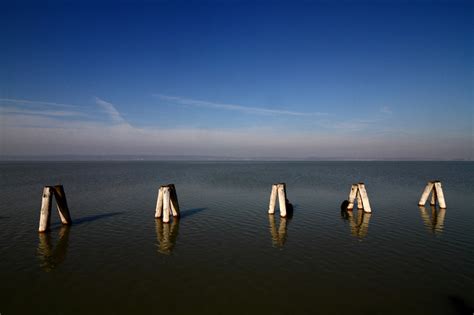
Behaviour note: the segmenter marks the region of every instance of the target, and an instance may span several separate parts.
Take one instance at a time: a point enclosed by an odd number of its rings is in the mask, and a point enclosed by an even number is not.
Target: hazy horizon
[[[387,158],[380,158],[362,157],[358,158],[336,157],[327,157],[323,158],[311,156],[298,158],[292,157],[273,157],[269,156],[255,157],[214,156],[196,155],[107,155],[59,155],[0,155],[0,161],[90,161],[216,161],[220,162],[231,161],[253,161],[257,162],[261,161],[278,162],[347,162],[356,161],[405,162],[472,162],[473,160],[459,158],[457,159],[432,159],[407,157]]]

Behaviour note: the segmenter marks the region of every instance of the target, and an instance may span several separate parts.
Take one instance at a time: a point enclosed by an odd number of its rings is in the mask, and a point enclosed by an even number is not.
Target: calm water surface
[[[464,162],[114,162],[5,162],[0,164],[0,314],[77,314],[81,313],[128,314],[141,313],[198,314],[472,314],[474,305],[474,211],[473,206],[474,164]],[[69,228],[61,227],[56,210],[52,214],[52,232],[42,235],[37,232],[43,185],[64,184],[74,224]],[[158,185],[168,183],[176,184],[182,213],[180,221],[164,224],[153,219]],[[340,203],[347,198],[351,183],[365,181],[373,212],[370,216],[354,211],[353,216],[341,216]],[[287,182],[288,197],[295,209],[291,220],[267,215],[271,183]],[[418,208],[417,202],[426,183],[430,179],[442,179],[448,209]]]

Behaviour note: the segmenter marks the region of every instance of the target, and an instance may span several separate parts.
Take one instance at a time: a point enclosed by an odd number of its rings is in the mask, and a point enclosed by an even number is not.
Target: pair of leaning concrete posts
[[[436,205],[436,201],[438,201],[439,207],[442,209],[446,209],[446,204],[442,187],[441,182],[438,180],[434,180],[428,182],[422,194],[418,204],[420,206],[424,206],[431,192],[431,196],[430,205],[434,206]]]
[[[349,211],[353,210],[355,200],[357,199],[357,209],[363,209],[364,211],[365,212],[370,213],[372,212],[369,200],[366,189],[364,183],[358,183],[356,184],[352,184],[348,199],[349,205],[348,203],[347,210],[350,210]]]
[[[279,206],[280,216],[282,217],[286,217],[288,213],[287,214],[288,207],[291,205],[286,197],[286,184],[284,183],[280,183],[276,184],[273,184],[272,187],[270,198],[268,214],[274,214],[277,198],[278,195]]]
[[[53,195],[55,197],[58,211],[62,224],[67,225],[72,224],[64,190],[62,185],[45,186],[43,190],[41,210],[40,213],[39,232],[44,232],[50,229],[52,199]],[[162,218],[162,223],[169,223],[171,214],[175,218],[180,217],[180,211],[176,189],[174,184],[170,184],[159,187],[158,196],[155,214],[155,218]],[[268,214],[274,214],[277,198],[278,196],[280,216],[285,218],[288,214],[287,210],[291,205],[286,197],[286,183],[272,184]],[[419,201],[419,206],[424,206],[431,192],[431,205],[436,205],[437,200],[440,208],[445,209],[446,204],[440,180],[428,181]],[[366,212],[371,213],[370,203],[364,183],[352,184],[349,196],[347,210],[352,210],[357,198],[357,208],[362,209]]]
[[[54,196],[56,200],[57,208],[62,224],[66,225],[70,225],[72,222],[69,211],[68,207],[65,193],[62,185],[57,185],[55,186],[45,186],[43,190],[41,210],[40,213],[40,219],[38,231],[41,232],[46,232],[50,227],[51,217],[52,197]]]

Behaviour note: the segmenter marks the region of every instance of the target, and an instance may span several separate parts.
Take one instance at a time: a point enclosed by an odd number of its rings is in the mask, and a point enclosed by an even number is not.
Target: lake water
[[[20,314],[133,314],[138,313],[195,314],[472,314],[474,305],[474,211],[473,207],[474,163],[468,162],[2,162],[0,166],[0,311],[1,315]],[[41,234],[37,232],[43,185],[63,184],[73,221],[72,227],[62,227],[53,204],[51,233]],[[182,215],[179,220],[165,225],[154,218],[158,186],[169,183],[176,184]],[[340,205],[348,196],[351,183],[365,182],[372,209],[371,216],[354,211],[352,216],[341,216]],[[288,198],[295,206],[291,220],[267,215],[271,183],[286,182]],[[446,210],[417,207],[417,203],[427,180],[441,179],[447,204]]]

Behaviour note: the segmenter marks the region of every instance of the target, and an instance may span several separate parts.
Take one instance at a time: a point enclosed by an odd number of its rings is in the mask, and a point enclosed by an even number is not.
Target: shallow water
[[[245,313],[290,314],[318,313],[325,314],[453,314],[472,313],[474,306],[474,215],[472,201],[474,182],[474,163],[466,162],[2,162],[0,166],[0,313],[4,315],[21,313],[58,314],[92,313],[123,314],[161,312],[166,313],[241,314]],[[55,209],[52,214],[52,232],[42,235],[37,233],[42,187],[63,183],[74,224],[70,227],[62,227]],[[176,184],[182,215],[179,221],[163,224],[153,218],[158,186],[168,183]],[[373,212],[369,215],[354,211],[352,216],[341,216],[340,203],[347,198],[351,183],[365,181]],[[291,220],[267,215],[271,183],[286,182],[288,198],[295,206]],[[444,210],[418,207],[417,203],[427,180],[441,179],[448,208]]]

